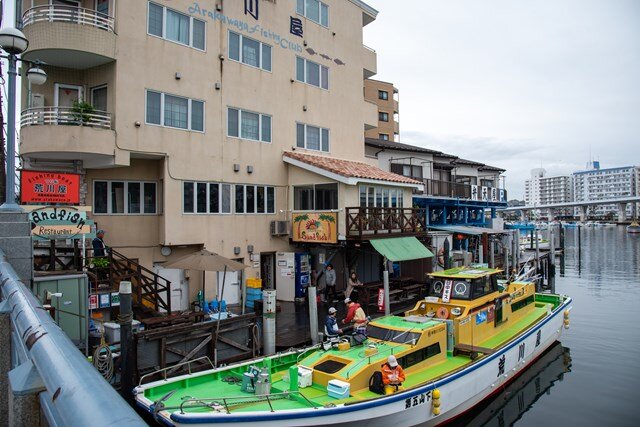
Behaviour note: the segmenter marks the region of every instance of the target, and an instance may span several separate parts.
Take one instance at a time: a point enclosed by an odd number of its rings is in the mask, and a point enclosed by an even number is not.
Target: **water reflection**
[[[557,381],[562,381],[565,373],[570,372],[571,364],[570,350],[557,341],[523,373],[496,395],[486,402],[477,407],[471,412],[455,420],[449,425],[456,426],[492,426],[501,427],[513,425],[540,398],[545,394],[549,394],[551,389]]]

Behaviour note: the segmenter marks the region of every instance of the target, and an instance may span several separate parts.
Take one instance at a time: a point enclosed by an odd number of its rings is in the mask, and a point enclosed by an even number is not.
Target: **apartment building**
[[[17,19],[30,43],[24,59],[44,61],[48,79],[44,85],[31,87],[22,79],[22,114],[20,122],[20,152],[26,169],[78,173],[81,177],[81,201],[98,227],[107,230],[106,243],[148,268],[179,281],[188,281],[191,298],[201,286],[201,275],[164,270],[164,263],[201,247],[249,265],[244,277],[262,277],[265,286],[276,287],[281,273],[275,260],[276,254],[298,249],[315,250],[318,265],[330,258],[329,249],[358,236],[345,208],[360,206],[361,193],[380,195],[380,202],[394,207],[411,206],[413,191],[422,191],[423,183],[365,163],[363,129],[379,128],[380,109],[363,98],[363,80],[376,74],[376,53],[362,44],[362,28],[376,19],[377,11],[359,0],[200,1],[184,0],[95,0],[61,1],[35,0],[22,2]],[[238,300],[238,287],[231,286],[224,297],[233,303]],[[317,226],[328,221],[327,237],[321,238]],[[207,272],[205,281],[214,284],[220,277]],[[244,279],[235,276],[228,280],[233,286]],[[207,297],[212,297],[216,286],[207,286]]]
[[[378,112],[378,124],[375,128],[367,129],[364,137],[399,142],[399,90],[391,83],[368,78],[364,82],[364,92],[365,100],[376,105]]]
[[[571,176],[547,176],[547,171],[543,168],[531,169],[531,178],[525,181],[525,202],[527,206],[533,206],[560,203],[567,203],[573,201],[573,181]],[[573,210],[569,208],[557,210],[557,215],[570,215]]]
[[[463,159],[457,156],[422,147],[370,138],[365,140],[367,158],[381,169],[424,182],[424,189],[413,193],[413,207],[426,209],[427,223],[431,225],[487,225],[489,218],[496,218],[496,209],[507,207],[507,195],[501,174],[506,170],[479,162]]]
[[[638,179],[640,176],[640,168],[636,166],[626,166],[601,169],[599,162],[592,162],[590,170],[580,171],[572,173],[574,201],[594,201],[598,200],[619,198],[639,195],[638,188]],[[605,216],[616,215],[618,211],[618,206],[614,204],[610,205],[601,205],[593,207],[589,212],[590,215],[601,216]],[[630,217],[638,212],[640,204],[628,203],[626,206],[626,216]]]

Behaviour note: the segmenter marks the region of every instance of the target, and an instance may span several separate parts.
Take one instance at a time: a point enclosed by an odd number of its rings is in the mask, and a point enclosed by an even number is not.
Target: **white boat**
[[[345,341],[337,347],[317,346],[205,371],[165,379],[166,369],[158,373],[161,379],[136,387],[136,402],[167,425],[232,426],[256,425],[273,427],[326,425],[379,427],[420,425],[434,426],[453,419],[499,391],[521,373],[561,336],[563,328],[568,327],[571,297],[535,293],[533,282],[509,283],[503,292],[497,286],[497,270],[458,268],[431,275],[429,295],[404,317],[388,316],[372,321],[368,328],[369,337],[361,347],[348,347]],[[392,353],[406,372],[405,388],[388,395],[376,395],[367,386],[369,379]],[[252,395],[246,377],[256,378],[251,372],[260,372],[264,380],[256,389],[267,392]]]

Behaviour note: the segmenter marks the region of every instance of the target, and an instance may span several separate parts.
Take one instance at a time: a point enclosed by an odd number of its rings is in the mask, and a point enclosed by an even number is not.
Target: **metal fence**
[[[101,13],[95,10],[82,8],[73,6],[53,5],[46,5],[42,6],[37,6],[29,9],[22,15],[23,26],[27,26],[39,22],[62,22],[83,25],[93,26],[107,31],[114,32],[114,27],[115,21],[113,17]]]
[[[20,127],[40,125],[59,125],[86,126],[105,129],[111,129],[112,125],[111,113],[95,110],[90,112],[68,107],[40,107],[36,108],[30,108],[21,112]]]
[[[4,370],[11,369],[9,376],[12,385],[21,384],[24,388],[18,392],[12,388],[9,392],[14,394],[14,399],[0,399],[0,405],[4,406],[0,414],[14,414],[7,418],[17,424],[25,424],[25,407],[15,407],[23,401],[16,395],[25,396],[24,383],[33,384],[30,396],[39,403],[39,407],[31,408],[42,412],[50,426],[108,426],[112,425],[141,426],[146,425],[136,413],[102,377],[78,350],[45,310],[28,288],[21,282],[13,268],[9,263],[4,252],[0,249],[0,317],[4,326],[8,319],[11,327],[0,328],[1,342],[12,344],[0,346],[0,366]],[[6,372],[0,372],[6,379]]]

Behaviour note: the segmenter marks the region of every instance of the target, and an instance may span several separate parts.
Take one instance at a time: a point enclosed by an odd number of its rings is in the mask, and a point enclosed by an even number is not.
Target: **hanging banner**
[[[476,185],[471,185],[471,200],[478,200],[478,186]]]
[[[492,187],[491,190],[491,200],[493,201],[497,201],[498,199],[498,197],[497,188]]]
[[[378,310],[379,312],[383,312],[385,311],[384,294],[384,288],[379,288],[378,293],[377,304]]]
[[[484,201],[488,201],[489,199],[489,188],[485,186],[482,186],[481,189],[481,200]]]
[[[80,201],[80,174],[75,174],[26,170],[21,170],[21,203],[60,204],[78,204]]]
[[[336,243],[337,243],[337,213],[333,212],[319,213],[302,212],[304,213],[294,213],[292,217],[293,226],[292,235],[292,240],[296,242]]]

